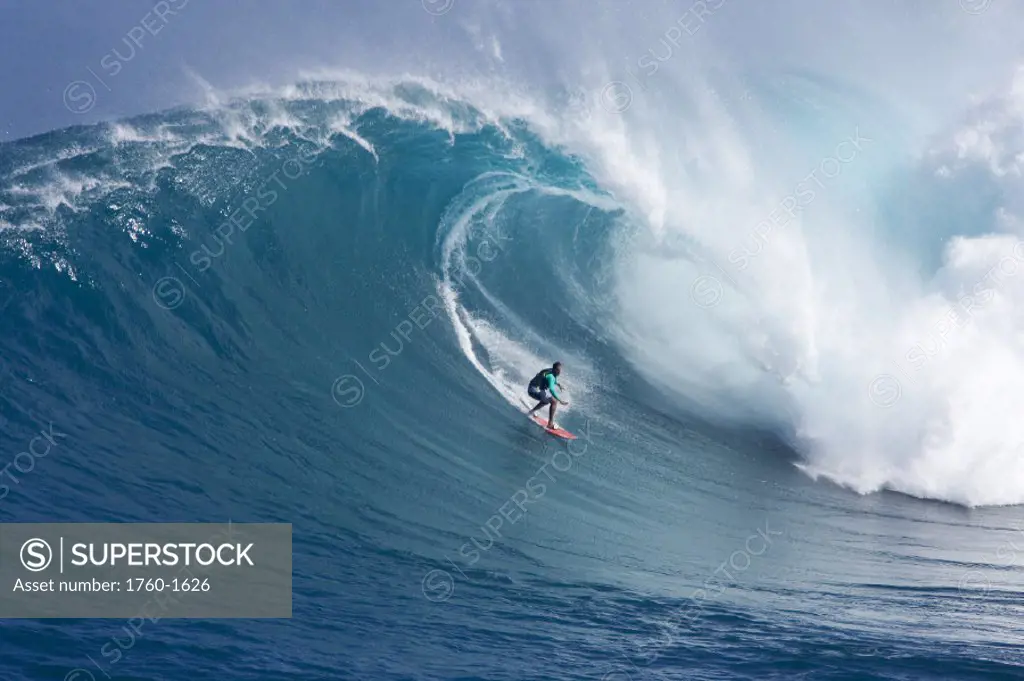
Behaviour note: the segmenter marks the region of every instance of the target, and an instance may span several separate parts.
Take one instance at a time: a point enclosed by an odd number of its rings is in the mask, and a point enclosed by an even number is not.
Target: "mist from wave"
[[[1024,503],[1024,435],[1011,415],[1021,408],[1024,349],[1019,345],[1021,278],[1019,155],[1023,144],[1017,131],[1022,90],[1020,74],[980,75],[982,67],[951,67],[967,46],[994,59],[1001,47],[986,47],[983,30],[999,18],[950,6],[912,17],[885,15],[895,25],[880,32],[880,13],[853,9],[827,19],[871,28],[880,42],[867,50],[844,35],[826,52],[805,35],[778,58],[759,52],[757,63],[725,35],[743,31],[734,24],[764,20],[777,29],[788,19],[809,20],[811,16],[786,4],[768,15],[722,2],[679,10],[651,9],[666,20],[663,32],[636,43],[637,25],[651,26],[651,15],[635,20],[610,11],[588,19],[581,43],[551,42],[561,65],[585,63],[559,114],[530,118],[544,138],[581,156],[600,186],[628,209],[606,264],[614,281],[614,312],[606,321],[624,354],[651,382],[716,422],[764,425],[785,436],[805,459],[802,469],[864,493],[885,489],[973,506]],[[879,60],[910,44],[921,48],[935,66],[949,63],[955,78],[930,77],[902,66],[879,74]],[[815,53],[807,68],[792,67],[793,55]],[[949,49],[928,42],[936,34],[952,37]],[[558,18],[549,22],[546,36],[558,32]]]

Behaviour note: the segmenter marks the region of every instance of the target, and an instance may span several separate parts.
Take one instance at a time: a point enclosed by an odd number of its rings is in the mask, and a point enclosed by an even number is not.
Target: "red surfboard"
[[[568,431],[558,427],[551,429],[547,428],[548,419],[545,417],[541,417],[536,413],[530,416],[532,421],[544,429],[548,433],[554,436],[569,440],[577,439],[577,436]],[[546,414],[546,409],[540,410]]]

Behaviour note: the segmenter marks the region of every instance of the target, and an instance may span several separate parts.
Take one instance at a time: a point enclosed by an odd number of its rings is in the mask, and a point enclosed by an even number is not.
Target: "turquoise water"
[[[294,618],[268,621],[158,621],[135,633],[118,621],[5,621],[1,665],[5,679],[643,679],[1019,679],[1024,656],[1019,637],[1019,513],[1012,507],[972,507],[884,491],[865,495],[803,473],[789,428],[721,421],[665,395],[622,339],[620,248],[639,242],[634,212],[579,155],[549,142],[526,119],[490,119],[467,101],[446,101],[410,85],[390,93],[398,100],[445,113],[443,120],[344,98],[246,99],[213,111],[175,110],[114,124],[57,131],[0,147],[0,329],[0,449],[7,461],[48,424],[67,437],[14,481],[0,505],[3,522],[286,522],[294,525]],[[523,418],[518,400],[530,375],[559,358],[572,405],[558,420],[582,437],[571,445],[549,438]],[[685,304],[688,291],[649,291]]]

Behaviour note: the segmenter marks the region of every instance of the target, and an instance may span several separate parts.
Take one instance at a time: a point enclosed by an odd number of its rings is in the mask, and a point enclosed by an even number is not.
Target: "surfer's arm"
[[[555,399],[559,401],[564,403],[556,389],[558,385],[553,375],[549,374],[547,376],[547,386],[549,391]]]

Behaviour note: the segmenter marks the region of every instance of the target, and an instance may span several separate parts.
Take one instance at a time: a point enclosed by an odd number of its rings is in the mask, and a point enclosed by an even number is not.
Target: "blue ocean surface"
[[[703,191],[660,194],[613,182],[590,145],[522,115],[501,115],[415,81],[381,84],[370,94],[332,82],[304,81],[289,91],[60,130],[0,145],[0,465],[4,466],[2,522],[177,522],[290,523],[293,527],[293,617],[267,620],[6,620],[0,623],[0,678],[14,681],[408,679],[637,681],[641,679],[1024,679],[1022,468],[989,469],[980,459],[950,465],[937,455],[975,424],[953,383],[922,379],[945,360],[876,367],[837,339],[857,338],[856,305],[839,294],[828,305],[777,293],[770,283],[803,271],[791,263],[774,279],[757,267],[769,261],[748,220],[721,243],[698,198],[726,178],[691,158],[686,177]],[[580,437],[571,443],[550,437],[523,416],[529,377],[560,359],[568,401],[557,420]],[[885,241],[890,253],[914,252],[918,236],[905,221],[907,206],[878,189],[892,177],[853,163],[844,178],[859,192],[877,194],[880,232],[888,216],[906,227]],[[859,152],[833,144],[859,133],[843,119],[805,130],[799,159]],[[905,407],[930,424],[938,397],[949,397],[946,427],[882,442],[863,433],[893,434]],[[838,271],[813,234],[802,247],[819,281]],[[758,211],[800,199],[804,174],[792,174]],[[930,315],[910,344],[937,358]],[[51,435],[46,453],[15,460],[41,430]],[[827,209],[817,198],[803,213],[803,232]],[[616,145],[621,179],[639,167]],[[960,342],[991,329],[981,317],[960,336]],[[740,260],[736,247],[746,252],[752,268],[721,273]],[[765,107],[797,106],[765,93]],[[944,192],[926,175],[917,191]],[[823,218],[819,234],[844,233]]]

